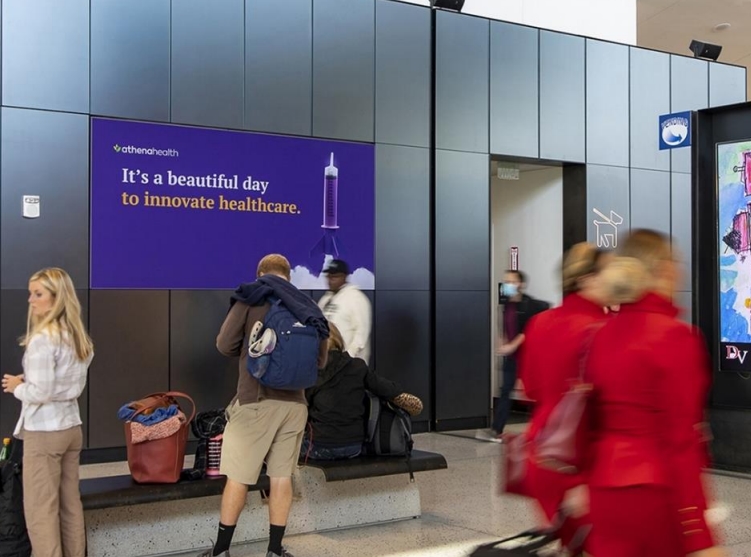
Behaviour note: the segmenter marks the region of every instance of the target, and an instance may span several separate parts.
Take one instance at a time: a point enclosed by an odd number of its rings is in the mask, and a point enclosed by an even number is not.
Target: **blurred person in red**
[[[560,306],[535,316],[527,327],[525,349],[520,358],[520,375],[527,396],[535,402],[526,436],[531,442],[531,446],[573,380],[580,376],[582,355],[595,330],[608,318],[605,308],[608,302],[604,297],[599,278],[601,270],[610,256],[589,243],[579,243],[572,247],[564,257],[562,268],[562,284],[564,299]],[[554,523],[566,492],[584,481],[580,476],[560,473],[537,465],[533,454],[528,466],[525,484],[528,494],[536,499],[548,523]],[[588,516],[568,517],[561,531],[561,538],[565,544],[569,544],[579,528],[589,524]]]
[[[716,545],[715,536],[705,518],[707,498],[702,480],[702,469],[708,461],[704,423],[704,410],[710,384],[709,357],[702,337],[696,330],[677,319],[679,311],[671,302],[681,280],[680,268],[672,249],[670,238],[655,231],[639,230],[632,233],[619,249],[619,254],[600,274],[601,283],[612,303],[622,305],[618,317],[610,320],[596,333],[588,355],[587,378],[594,385],[586,422],[589,443],[584,473],[589,489],[575,488],[565,502],[568,508],[586,509],[588,500],[592,527],[589,550],[594,557],[720,557],[728,554]]]

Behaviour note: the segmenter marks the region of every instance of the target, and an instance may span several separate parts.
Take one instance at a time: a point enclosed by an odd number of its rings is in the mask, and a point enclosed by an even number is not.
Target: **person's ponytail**
[[[615,258],[600,272],[600,280],[606,298],[614,305],[635,302],[642,298],[650,287],[651,281],[651,276],[647,268],[640,260],[633,257],[626,257],[620,256]]]

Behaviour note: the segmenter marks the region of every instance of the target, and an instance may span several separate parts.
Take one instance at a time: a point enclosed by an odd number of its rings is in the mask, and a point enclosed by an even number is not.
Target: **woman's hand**
[[[587,485],[580,485],[568,490],[564,495],[562,504],[562,508],[566,515],[573,518],[580,518],[586,516],[589,512],[589,491]]]
[[[24,376],[23,374],[15,376],[13,375],[5,374],[2,379],[2,387],[4,393],[13,393],[18,386],[24,381]]]

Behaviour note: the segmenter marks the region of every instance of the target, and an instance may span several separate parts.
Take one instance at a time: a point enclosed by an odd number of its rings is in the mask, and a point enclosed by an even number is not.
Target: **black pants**
[[[503,373],[503,382],[499,400],[494,410],[494,418],[492,428],[496,433],[502,433],[504,429],[510,413],[512,402],[510,396],[516,383],[517,377],[517,362],[515,358],[509,358],[507,357],[503,359],[502,369]]]

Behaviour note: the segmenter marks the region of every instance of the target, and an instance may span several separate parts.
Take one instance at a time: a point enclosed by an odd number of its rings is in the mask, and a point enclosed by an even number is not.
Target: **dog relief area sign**
[[[321,272],[331,258],[345,259],[353,271],[351,282],[366,290],[374,290],[374,145],[101,118],[91,118],[91,289],[233,289],[241,282],[254,280],[259,259],[270,252],[287,256],[292,267],[292,282],[301,289],[327,289],[326,279]]]

